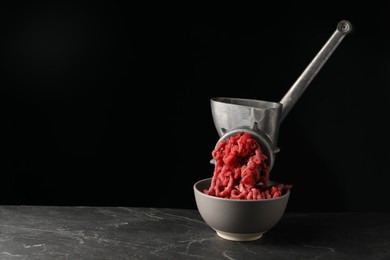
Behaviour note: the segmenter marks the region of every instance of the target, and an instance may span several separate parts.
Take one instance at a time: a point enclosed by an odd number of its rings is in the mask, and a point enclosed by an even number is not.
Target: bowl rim
[[[278,200],[284,199],[290,195],[290,190],[287,190],[286,193],[279,197],[266,199],[256,199],[252,200],[240,199],[231,199],[214,196],[206,194],[198,189],[197,186],[199,183],[208,181],[209,179],[211,182],[212,178],[210,176],[209,178],[205,178],[197,181],[193,186],[194,191],[200,195],[211,199],[219,200],[224,201],[228,201],[244,203],[264,202],[270,202]],[[269,182],[277,184],[278,182],[270,180],[269,181]]]

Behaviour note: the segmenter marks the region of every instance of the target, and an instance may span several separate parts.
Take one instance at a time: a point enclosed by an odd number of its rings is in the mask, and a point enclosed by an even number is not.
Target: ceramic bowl
[[[205,194],[203,191],[209,188],[211,183],[211,177],[197,182],[193,186],[196,204],[199,212],[204,221],[222,238],[235,241],[250,241],[259,239],[264,233],[268,231],[276,225],[282,217],[285,211],[289,199],[290,191],[288,190],[283,196],[271,199],[255,200],[238,200],[222,198]],[[276,184],[276,182],[269,181],[270,185]]]

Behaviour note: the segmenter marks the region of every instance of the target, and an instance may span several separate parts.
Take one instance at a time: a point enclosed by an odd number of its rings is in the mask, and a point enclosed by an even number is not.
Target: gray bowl
[[[193,186],[196,204],[200,214],[204,221],[221,237],[228,240],[239,241],[249,241],[259,239],[264,233],[268,231],[276,225],[283,215],[285,211],[288,202],[290,191],[280,197],[271,199],[255,200],[237,200],[221,198],[205,194],[202,190],[209,189],[211,182],[211,177],[197,182]],[[269,184],[277,184],[274,182],[270,181]]]

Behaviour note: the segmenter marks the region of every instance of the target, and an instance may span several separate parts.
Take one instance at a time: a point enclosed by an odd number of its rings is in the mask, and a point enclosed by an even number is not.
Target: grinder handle
[[[335,31],[319,52],[288,91],[281,100],[282,107],[281,118],[280,123],[284,119],[303,93],[325,63],[346,35],[352,30],[352,26],[350,22],[346,20],[343,20],[339,22]]]

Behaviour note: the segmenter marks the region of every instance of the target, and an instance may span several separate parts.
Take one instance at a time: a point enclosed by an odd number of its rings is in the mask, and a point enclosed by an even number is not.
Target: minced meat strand
[[[261,199],[266,199],[278,197],[284,194],[292,185],[278,184],[270,186],[268,184],[270,168],[266,165],[267,156],[263,153],[259,144],[249,133],[240,132],[236,135],[224,140],[218,142],[212,153],[215,163],[214,173],[212,179],[209,189],[203,191],[206,194],[219,197],[233,199],[244,199],[248,200]]]

